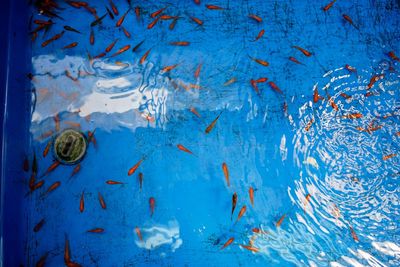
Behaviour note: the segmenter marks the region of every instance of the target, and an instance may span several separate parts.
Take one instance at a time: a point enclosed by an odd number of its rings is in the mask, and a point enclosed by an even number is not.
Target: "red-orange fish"
[[[91,29],[90,32],[89,40],[91,45],[93,45],[95,41],[95,38],[93,29]]]
[[[124,34],[127,38],[131,38],[131,34],[129,32],[125,27],[121,26],[122,29]]]
[[[112,180],[108,180],[107,179],[106,184],[112,185],[125,184],[122,182]]]
[[[168,6],[165,7],[154,12],[150,14],[151,19],[152,18],[156,17],[162,13],[167,7],[168,9]]]
[[[227,240],[226,242],[221,248],[221,250],[225,248],[231,244],[234,240],[234,239],[232,236],[229,240],[228,238],[228,242]]]
[[[251,86],[253,87],[257,94],[259,94],[259,90],[256,80],[251,79],[250,82]]]
[[[323,97],[319,95],[318,89],[319,88],[315,87],[313,97],[313,102],[316,103],[319,101],[317,100],[322,100],[323,98]]]
[[[311,195],[309,192],[305,197],[304,210],[305,210],[308,203],[309,203],[311,199]]]
[[[150,48],[141,58],[139,62],[141,63],[139,64],[143,64],[146,60],[151,50]]]
[[[314,119],[311,119],[307,124],[305,128],[305,131],[309,131],[309,130],[311,127],[314,121]]]
[[[362,117],[364,116],[360,113],[352,113],[350,114],[349,114],[342,116],[342,118],[353,119],[363,118]]]
[[[118,41],[120,39],[117,39],[115,40],[108,46],[107,47],[105,50],[107,53],[110,52]]]
[[[190,154],[193,154],[191,151],[182,145],[180,144],[177,145],[177,146],[179,150],[186,152]]]
[[[60,162],[58,161],[56,161],[52,163],[48,168],[43,176],[49,175],[48,174],[56,169],[60,164]]]
[[[357,72],[355,68],[347,64],[345,65],[345,69],[349,71],[350,72],[355,72],[353,73]]]
[[[202,66],[202,63],[200,63],[197,67],[197,68],[194,74],[194,77],[197,78],[199,77]]]
[[[222,113],[222,111],[207,127],[205,130],[206,135],[207,134],[210,133],[215,126],[219,118]]]
[[[388,55],[392,60],[399,61],[400,63],[400,58],[399,58],[395,55],[394,51],[390,51],[388,54]]]
[[[358,236],[356,234],[354,230],[350,225],[349,228],[351,232],[352,238],[357,242],[359,242]]]
[[[168,72],[176,68],[179,64],[174,64],[176,65],[165,66],[167,67],[162,68],[162,72]]]
[[[78,42],[74,42],[70,44],[63,47],[63,49],[67,49],[75,47],[78,45]]]
[[[128,170],[128,176],[132,175],[138,168],[143,161],[143,159],[140,159],[135,165]]]
[[[352,20],[348,15],[344,14],[342,15],[344,19],[345,20],[357,29],[359,28],[354,24]]]
[[[274,82],[271,81],[268,83],[272,89],[281,94],[283,93],[280,89]]]
[[[32,192],[40,188],[44,185],[44,180],[42,180],[32,185],[30,189],[31,189]]]
[[[373,75],[370,80],[369,84],[367,86],[367,90],[371,89],[377,81],[384,78],[384,74],[379,74],[381,75]]]
[[[119,14],[119,12],[117,8],[113,2],[112,0],[109,0],[109,2],[113,11],[116,16],[120,15]]]
[[[103,233],[105,230],[102,228],[92,228],[94,229],[87,230],[87,232],[96,233]]]
[[[260,30],[260,31],[256,37],[256,40],[255,38],[254,42],[260,39],[261,37],[262,39],[263,34],[264,36],[265,30],[264,29]]]
[[[47,194],[53,191],[58,188],[61,184],[61,183],[62,182],[59,181],[55,182],[47,189],[46,194]]]
[[[259,23],[263,22],[262,21],[262,18],[254,14],[250,14],[249,16],[248,14],[248,17],[253,19]]]
[[[159,17],[158,17],[152,21],[147,27],[148,29],[152,29],[156,24],[159,20],[161,18]]]
[[[251,186],[249,189],[249,195],[250,201],[252,206],[254,206],[254,190]]]
[[[203,25],[203,21],[195,17],[191,17],[192,20],[199,25]]]
[[[174,19],[169,26],[169,29],[172,30],[174,29],[176,24],[178,20],[179,19]]]
[[[84,211],[84,190],[81,195],[79,209],[81,213]]]
[[[100,193],[101,192],[98,192],[98,196],[99,202],[102,208],[105,209],[106,209],[106,204],[104,200],[104,199]]]
[[[191,106],[190,111],[198,117],[200,118],[201,117],[197,110],[193,107],[192,108]]]
[[[231,215],[231,219],[232,221],[232,217],[236,207],[237,203],[237,196],[236,191],[232,196],[232,204]]]
[[[289,60],[297,64],[298,64],[305,65],[299,61],[295,58],[293,57],[289,57]]]
[[[276,227],[280,227],[282,223],[285,218],[286,215],[284,214],[278,221],[276,224]]]
[[[164,20],[168,20],[180,18],[178,16],[164,15],[163,15],[159,17],[161,18],[159,19]]]
[[[45,222],[45,221],[46,220],[42,219],[34,226],[33,230],[35,233],[39,231],[40,231],[43,226]]]
[[[155,207],[155,199],[154,197],[150,197],[149,200],[150,209],[150,213],[151,217],[153,216]]]
[[[47,251],[36,263],[35,267],[44,267],[49,253]]]
[[[214,10],[223,10],[224,8],[214,5],[210,5],[209,4],[205,5],[207,9]]]
[[[346,99],[350,99],[352,97],[344,93],[340,93],[340,97],[341,96]]]
[[[73,171],[70,177],[71,177],[75,175],[79,172],[81,167],[80,164],[77,164],[73,170]]]
[[[52,143],[52,140],[50,140],[47,144],[43,152],[43,157],[46,157],[48,153]]]
[[[116,23],[116,27],[120,27],[124,21],[126,16],[130,10],[130,7],[120,18]]]
[[[259,249],[255,247],[247,245],[240,244],[240,246],[250,251],[258,253],[256,252],[259,252]]]
[[[228,187],[230,186],[229,173],[229,171],[226,163],[224,161],[222,164],[222,169],[227,183]]]
[[[129,50],[131,46],[130,45],[126,45],[121,48],[110,57],[112,57],[116,56],[128,50],[128,48]]]
[[[191,43],[190,42],[184,41],[179,41],[175,42],[170,42],[170,45],[179,46],[187,46]]]
[[[240,209],[236,222],[238,222],[239,221],[246,211],[246,205],[245,205]]]
[[[200,4],[200,0],[194,0],[195,4],[199,5]]]
[[[308,51],[303,48],[302,48],[298,46],[294,46],[292,47],[298,50],[304,54],[305,56],[310,57],[312,55],[311,52]]]
[[[396,154],[392,154],[394,153],[387,155],[383,156],[383,160],[387,160],[396,156],[398,155]]]
[[[64,32],[63,30],[62,32],[55,35],[49,39],[43,42],[41,46],[44,47],[45,47],[50,43],[61,38],[63,36]]]
[[[265,67],[269,66],[269,63],[266,61],[260,59],[254,58],[249,56],[249,58],[256,62],[257,63],[263,66],[267,66]]]
[[[325,12],[329,10],[333,5],[336,1],[337,0],[334,0],[329,3],[324,7],[323,8],[324,13]]]
[[[135,229],[135,231],[140,241],[144,241],[143,240],[140,229],[138,229],[140,228],[136,226]]]

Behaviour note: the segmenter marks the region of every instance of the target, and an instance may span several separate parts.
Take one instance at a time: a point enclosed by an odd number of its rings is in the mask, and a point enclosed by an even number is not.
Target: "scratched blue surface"
[[[197,5],[192,1],[134,1],[122,25],[131,33],[130,39],[114,24],[128,8],[128,1],[114,1],[120,14],[113,20],[107,15],[101,25],[93,27],[95,43],[89,44],[90,24],[95,18],[87,10],[74,8],[61,1],[58,13],[64,20],[54,18],[55,25],[32,42],[28,33],[37,25],[28,26],[30,19],[45,19],[34,6],[24,6],[24,2],[12,4],[6,114],[2,182],[3,266],[33,266],[47,252],[46,266],[64,266],[64,240],[70,240],[71,260],[84,266],[254,266],[400,266],[400,240],[399,155],[399,63],[387,55],[391,51],[400,56],[400,5],[398,1],[337,1],[326,13],[322,9],[330,1],[214,1]],[[46,176],[45,171],[54,161],[51,152],[45,158],[42,151],[57,133],[54,118],[58,115],[61,129],[77,128],[83,132],[94,131],[98,146],[91,144],[77,174],[71,177],[74,166],[60,166]],[[30,194],[28,184],[30,172],[23,172],[22,165],[25,155],[31,160],[37,154],[39,169],[37,181],[44,179],[46,185]],[[149,14],[164,7],[164,15],[179,16],[174,30],[168,29],[172,20],[161,20],[151,29],[146,28],[153,20]],[[249,80],[266,77],[284,91],[280,95],[266,83],[259,83],[260,94],[255,93]],[[83,34],[66,31],[62,37],[43,48],[42,42],[61,32],[66,24],[77,29]],[[105,4],[112,10],[108,1],[91,1],[99,16],[106,14]],[[116,46],[105,57],[89,60],[102,52],[117,38]],[[221,166],[225,161],[230,171],[230,187],[226,182]],[[231,221],[231,198],[236,191],[238,202]],[[132,176],[127,175],[129,169],[143,158],[142,164]],[[240,246],[249,244],[250,239],[259,252],[253,253]],[[47,188],[56,181],[62,182],[60,187],[46,195]],[[102,193],[107,205],[106,211],[99,206],[98,192]],[[127,44],[132,46],[129,50],[115,57],[111,55]],[[367,90],[372,75],[385,75]],[[219,120],[208,135],[204,130],[220,114]],[[31,230],[42,218],[46,221],[37,234]],[[324,99],[313,103],[313,94],[316,87]],[[299,46],[313,53],[308,58],[292,46]],[[150,216],[149,197],[156,199],[154,214]],[[269,61],[268,67],[257,64],[250,57]],[[81,214],[79,207],[82,191],[85,199],[85,210]],[[245,204],[247,209],[243,217],[236,222],[239,210]],[[174,41],[189,41],[190,46],[171,46]],[[254,187],[254,207],[250,202],[247,191]],[[219,5],[224,10],[208,10],[204,4]],[[347,114],[362,113],[362,119],[347,119]],[[86,231],[98,227],[105,228],[104,233],[97,234]],[[177,149],[180,143],[194,153],[189,154]],[[260,23],[250,18],[248,14],[256,14],[264,20]],[[138,62],[148,49],[150,53],[143,65]],[[143,189],[139,188],[138,172],[143,173]],[[180,64],[167,74],[162,67]],[[107,185],[106,180],[121,181],[123,185]],[[135,18],[135,6],[141,7],[140,19]],[[72,42],[79,42],[73,49],[61,49]],[[198,26],[190,17],[200,18],[204,23]],[[234,240],[230,246],[220,249],[232,236]],[[135,226],[141,230],[143,242],[136,235]],[[263,37],[254,41],[262,28],[266,31]],[[198,78],[193,76],[200,63],[202,67]],[[343,67],[348,64],[358,71],[350,72]],[[354,25],[343,19],[343,14],[350,16]],[[144,40],[143,44],[133,53],[132,48]],[[31,82],[25,77],[30,71],[34,77]],[[303,64],[291,62],[288,57],[294,57]],[[189,111],[194,106],[201,118]],[[261,234],[252,233],[253,228],[261,228]],[[280,227],[275,225],[285,215]],[[341,93],[351,96],[348,100]]]

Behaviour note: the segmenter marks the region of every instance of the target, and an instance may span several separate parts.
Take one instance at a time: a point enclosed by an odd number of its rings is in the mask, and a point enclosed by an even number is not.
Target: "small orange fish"
[[[221,248],[221,250],[224,249],[231,244],[234,240],[234,239],[232,236],[229,240],[228,238],[228,242],[227,240],[226,242]]]
[[[43,42],[41,46],[44,47],[45,47],[50,43],[61,38],[63,36],[64,32],[63,30],[62,32],[55,35],[49,39]]]
[[[350,114],[349,114],[342,116],[342,118],[353,119],[363,118],[362,117],[364,116],[360,113],[352,113]]]
[[[159,21],[160,17],[157,17],[157,18],[153,20],[150,24],[148,24],[147,28],[150,29],[151,29],[155,26],[158,21]]]
[[[357,242],[359,242],[358,236],[356,234],[354,230],[350,225],[349,228],[351,232],[352,238]]]
[[[262,21],[262,18],[254,14],[250,14],[249,16],[248,14],[248,17],[253,19],[259,23],[263,22]]]
[[[53,191],[58,188],[61,184],[61,183],[62,182],[59,181],[55,182],[47,189],[46,194],[47,194]]]
[[[90,34],[89,40],[91,45],[93,45],[95,41],[95,38],[93,29],[91,29]]]
[[[60,162],[58,161],[56,161],[52,163],[48,168],[43,176],[49,175],[48,174],[56,169],[60,164]]]
[[[302,48],[298,46],[294,46],[292,47],[298,50],[304,54],[305,56],[310,57],[312,54],[308,51],[303,48]]]
[[[193,154],[191,151],[182,145],[180,144],[177,145],[177,146],[179,150],[186,152],[190,154]]]
[[[70,178],[77,174],[80,170],[81,167],[80,164],[77,164],[75,168],[74,168],[72,173],[70,177]]]
[[[146,60],[151,50],[150,48],[141,58],[140,60],[140,64],[143,64]]]
[[[199,25],[203,25],[203,21],[195,17],[191,17],[191,19]]]
[[[259,89],[256,81],[252,79],[250,81],[251,86],[253,87],[257,94],[259,94]]]
[[[269,63],[266,61],[259,59],[255,59],[257,58],[250,57],[250,59],[251,59],[257,63],[263,66],[267,66],[265,67],[269,66]]]
[[[103,52],[93,57],[93,59],[96,59],[101,58],[107,55],[105,54],[107,53]]]
[[[318,89],[319,88],[315,87],[313,97],[313,102],[315,103],[319,102],[317,101],[320,100],[325,99],[319,95]]]
[[[255,38],[254,42],[260,40],[258,39],[262,38],[263,34],[264,36],[265,30],[264,29],[260,30],[260,31],[256,37],[256,40]]]
[[[202,66],[201,62],[197,67],[197,68],[194,74],[194,77],[197,78],[199,77]]]
[[[254,206],[254,190],[251,186],[249,189],[249,195],[250,201],[252,206]]]
[[[297,64],[304,65],[304,64],[299,61],[295,58],[293,57],[289,57],[289,60]]]
[[[38,182],[37,183],[32,185],[30,189],[31,189],[32,192],[40,188],[44,185],[44,181],[42,180]]]
[[[205,130],[205,132],[206,134],[210,133],[215,126],[219,118],[222,113],[222,110],[221,113],[209,124]]]
[[[78,42],[74,42],[70,44],[63,47],[63,49],[67,49],[75,47],[78,45]]]
[[[237,204],[237,196],[236,191],[232,196],[232,206],[231,215],[231,219],[232,221],[232,217]]]
[[[177,16],[163,15],[159,17],[161,18],[159,19],[164,20],[168,20],[180,18]]]
[[[129,32],[126,28],[122,26],[121,28],[122,28],[124,34],[127,38],[131,38],[131,34]]]
[[[106,184],[112,185],[125,184],[122,182],[112,180],[108,180],[107,179]]]
[[[128,176],[132,175],[138,168],[143,161],[143,159],[140,159],[134,166],[130,168],[128,172]]]
[[[189,110],[198,117],[200,118],[201,117],[197,110],[193,107],[192,106]]]
[[[33,230],[35,233],[39,231],[40,231],[43,226],[45,222],[45,220],[43,219],[41,220],[34,226]]]
[[[314,121],[312,118],[307,124],[305,128],[305,131],[309,131],[309,130],[311,127]]]
[[[333,5],[336,1],[337,0],[334,0],[329,3],[324,7],[323,8],[324,13],[325,12],[329,10]]]
[[[169,7],[167,6],[154,12],[150,14],[150,17],[153,18],[159,15],[167,8]]]
[[[259,249],[255,247],[247,245],[240,244],[240,246],[250,251],[258,253],[256,252],[259,252]]]
[[[276,224],[276,227],[280,227],[282,223],[285,218],[286,214],[284,214],[278,221]]]
[[[103,233],[105,230],[102,228],[92,228],[94,229],[87,230],[87,232],[94,233]]]
[[[83,191],[81,196],[80,201],[79,209],[81,213],[84,211],[84,191]]]
[[[169,29],[172,30],[174,29],[178,20],[179,19],[174,19],[169,26]]]
[[[47,251],[36,263],[35,267],[44,267],[49,253]]]
[[[176,68],[179,64],[174,64],[176,65],[167,66],[163,68],[162,67],[162,72],[168,72]]]
[[[397,136],[400,136],[400,131],[394,134]]]
[[[346,99],[350,99],[352,97],[344,93],[340,93],[340,97],[341,96]]]
[[[311,198],[311,194],[309,192],[305,197],[304,209],[305,211],[306,205],[310,202]]]
[[[52,140],[50,140],[47,144],[43,152],[43,157],[45,158],[47,155],[51,146],[52,142]]]
[[[395,55],[394,51],[390,51],[388,54],[388,55],[392,60],[399,61],[400,63],[400,58],[399,58]]]
[[[120,39],[117,39],[115,40],[108,46],[107,47],[105,50],[107,53],[110,52],[118,41]]]
[[[136,6],[135,9],[135,14],[138,21],[140,20],[140,15],[141,11],[140,13],[141,10],[139,6]]]
[[[223,10],[224,8],[214,5],[206,5],[206,8],[212,10]]]
[[[387,155],[383,156],[383,160],[387,160],[396,156],[398,155],[396,154],[392,154],[394,153]]]
[[[143,178],[143,173],[140,172],[138,175],[139,184],[140,188],[140,190],[142,190]]]
[[[150,197],[149,199],[149,203],[150,207],[151,217],[153,216],[155,207],[155,199],[154,197]]]
[[[190,45],[190,42],[184,41],[179,41],[175,42],[170,42],[170,45],[179,46],[186,46]]]
[[[283,93],[280,89],[274,82],[270,81],[269,84],[271,88],[281,94]]]
[[[369,97],[375,95],[371,92],[367,92],[365,95],[365,97]]]
[[[70,255],[69,240],[68,242],[67,236],[65,240],[64,256],[64,260],[66,264],[70,262],[71,260]]]
[[[246,205],[242,206],[242,207],[239,212],[236,222],[238,222],[244,214],[246,211]]]
[[[109,2],[113,11],[116,16],[120,15],[119,14],[119,12],[117,8],[113,2],[112,0],[109,0]]]
[[[116,56],[128,50],[128,48],[129,50],[131,46],[130,45],[126,45],[121,48],[110,57],[112,57]]]
[[[355,72],[353,73],[357,72],[355,68],[347,64],[345,65],[345,69],[349,71],[350,72]]]
[[[236,77],[233,77],[227,81],[222,85],[224,86],[228,86],[236,82],[237,81]]]
[[[101,192],[98,192],[98,196],[99,202],[102,208],[105,209],[106,209],[106,204],[104,200],[104,199],[100,193]]]
[[[130,10],[130,7],[120,18],[117,22],[116,25],[116,27],[120,27],[124,21],[126,16]]]
[[[370,80],[369,84],[367,86],[367,90],[371,89],[377,81],[384,78],[384,74],[379,74],[381,75],[373,75]]]
[[[229,173],[229,171],[226,163],[224,161],[222,164],[222,169],[227,183],[228,187],[230,186]]]
[[[138,229],[140,228],[136,226],[135,229],[135,231],[140,241],[144,241],[143,240],[140,229]]]
[[[200,0],[194,0],[194,1],[198,6],[200,4]]]
[[[352,20],[348,15],[344,14],[342,15],[344,19],[348,22],[354,27],[357,29],[359,28],[354,24]]]

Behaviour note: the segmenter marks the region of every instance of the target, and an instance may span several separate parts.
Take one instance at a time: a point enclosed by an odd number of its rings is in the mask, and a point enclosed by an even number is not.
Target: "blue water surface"
[[[89,6],[96,9],[98,17],[106,15],[101,24],[90,27],[95,18],[85,7],[76,8],[63,1],[53,11],[62,18],[52,18],[54,24],[31,41],[36,19],[48,20],[34,4],[14,6],[12,11],[19,15],[24,8],[30,12],[11,24],[22,31],[11,29],[12,44],[19,43],[21,50],[9,48],[21,64],[11,63],[10,82],[21,93],[10,94],[7,107],[9,126],[5,130],[7,144],[3,187],[3,226],[4,266],[33,266],[46,254],[45,266],[64,266],[65,241],[69,241],[71,261],[86,266],[400,266],[400,211],[399,180],[400,168],[398,152],[400,142],[399,99],[400,5],[398,1],[382,0],[336,1],[328,11],[322,10],[330,1],[199,1],[114,1],[118,13],[112,21],[105,8],[111,9],[110,1],[90,1]],[[72,176],[75,166],[61,165],[51,172],[45,172],[54,161],[53,147],[45,157],[44,151],[61,130],[68,128],[94,132],[96,143],[91,142],[78,172]],[[35,182],[44,180],[44,186],[30,193],[29,182],[32,171],[24,172],[22,167],[25,156],[31,164],[36,154],[39,169]],[[162,15],[178,16],[175,27],[170,29],[173,19],[160,19],[151,30],[147,25]],[[43,47],[41,43],[64,31],[63,37]],[[249,81],[268,77],[268,82],[258,82],[258,94]],[[116,39],[115,47],[103,57],[96,58]],[[236,208],[231,219],[233,193],[238,195]],[[54,182],[61,182],[61,186],[49,193],[45,192]],[[223,171],[223,162],[229,167],[229,186]],[[115,52],[127,45],[131,46],[126,52],[113,56]],[[99,205],[98,193],[104,197],[106,210]],[[126,16],[121,28],[115,25],[126,11]],[[204,131],[218,116],[215,125],[208,134]],[[127,171],[139,162],[139,167],[131,176]],[[80,33],[63,30],[65,25],[78,29]],[[43,226],[37,233],[32,230],[43,219]],[[260,59],[270,63],[266,67],[252,60]],[[166,73],[162,68],[176,64],[176,68]],[[254,204],[250,202],[249,189],[254,189]],[[251,13],[260,16],[262,23],[250,18]],[[84,194],[84,211],[80,211],[81,194]],[[193,153],[186,153],[176,146],[181,144]],[[155,199],[154,214],[149,203],[150,197]],[[105,229],[102,233],[86,232],[95,228]],[[218,5],[222,10],[208,9],[206,5]],[[79,43],[75,48],[62,49],[73,42]],[[239,210],[246,205],[246,212],[238,219]],[[163,8],[162,14],[151,18],[152,13]],[[170,45],[179,42],[190,42],[187,46]],[[272,88],[271,81],[280,88],[282,94]],[[26,123],[17,124],[15,119],[23,117]],[[90,31],[94,32],[94,44],[90,44]],[[199,18],[204,24],[198,25],[191,17]],[[222,247],[231,238],[235,239],[228,247]],[[116,185],[106,184],[110,180],[122,182]],[[352,19],[352,24],[343,18],[344,13]],[[132,35],[129,39],[124,33],[122,26]],[[296,46],[304,49],[312,55],[303,54]],[[139,172],[144,176],[140,189]],[[140,17],[135,14],[136,6],[140,8]],[[148,58],[139,63],[148,50]],[[314,101],[315,90],[321,95]],[[143,241],[135,232],[140,229]],[[131,49],[143,41],[135,52]],[[347,64],[357,71],[345,69]],[[261,30],[266,32],[257,40]],[[190,111],[194,107],[199,116]]]

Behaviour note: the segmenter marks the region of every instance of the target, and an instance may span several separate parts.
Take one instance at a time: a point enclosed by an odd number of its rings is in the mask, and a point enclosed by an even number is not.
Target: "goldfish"
[[[262,39],[263,34],[264,36],[265,30],[264,29],[260,30],[260,31],[256,37],[256,40],[255,38],[254,42],[260,39],[261,37]]]
[[[130,49],[131,46],[129,45],[125,45],[112,55],[111,57],[117,56],[117,55],[121,54],[129,49]]]
[[[312,55],[311,52],[308,51],[303,48],[302,48],[298,46],[291,46],[294,48],[298,50],[304,54],[305,56],[310,57]]]
[[[152,21],[147,27],[148,29],[152,29],[156,24],[159,20],[161,18],[159,17],[158,17]]]
[[[203,21],[195,17],[191,17],[192,20],[199,25],[203,25]]]
[[[132,52],[134,52],[139,49],[139,48],[144,42],[144,40],[140,42],[134,47],[133,46]]]
[[[140,190],[142,190],[143,178],[143,173],[140,172],[138,175],[139,184],[140,188]]]
[[[257,94],[259,94],[259,90],[256,80],[251,79],[250,82],[251,86],[253,87]]]
[[[236,207],[237,201],[237,196],[236,191],[232,196],[232,203],[231,218],[232,221],[232,218],[234,211]]]
[[[221,250],[224,249],[231,244],[234,240],[234,238],[232,237],[227,240],[229,241],[225,241],[227,242],[221,247]]]
[[[60,162],[58,161],[54,161],[48,168],[45,173],[45,174],[42,175],[42,177],[47,175],[51,172],[55,170],[60,164]]]
[[[400,136],[400,131],[394,134],[397,136]]]
[[[344,93],[340,93],[340,97],[341,96],[346,99],[350,99],[352,97]]]
[[[349,114],[342,116],[342,118],[353,119],[363,118],[362,117],[364,116],[360,113],[352,113],[350,114]]]
[[[104,200],[104,199],[100,193],[101,192],[98,192],[98,196],[99,202],[102,208],[105,209],[106,209],[106,204]]]
[[[80,267],[81,265],[77,263],[71,261],[71,255],[70,251],[69,242],[66,236],[65,240],[64,257],[64,261],[66,266],[69,267]]]
[[[152,18],[156,17],[161,14],[164,10],[168,8],[168,6],[165,7],[154,12],[150,14],[151,19]]]
[[[224,86],[228,86],[236,82],[237,81],[236,77],[233,77],[227,81],[222,85]]]
[[[47,190],[45,194],[47,194],[53,191],[58,188],[61,184],[61,182],[59,181],[55,182],[47,189]]]
[[[349,71],[350,72],[357,72],[355,68],[347,64],[345,65],[345,69]]]
[[[134,166],[130,168],[128,172],[128,176],[132,175],[138,168],[143,161],[143,159],[140,159]]]
[[[36,263],[35,267],[44,267],[45,265],[45,263],[49,253],[47,251]]]
[[[195,115],[200,118],[201,117],[197,110],[193,107],[192,106],[189,110]]]
[[[354,230],[350,225],[349,228],[351,232],[352,238],[357,242],[359,242],[358,236],[356,234]]]
[[[116,16],[120,15],[119,14],[117,7],[115,5],[112,0],[109,0],[109,2],[113,11]]]
[[[357,29],[359,29],[353,22],[352,20],[348,15],[344,14],[342,16],[344,19],[345,20],[351,24],[351,25]]]
[[[381,75],[373,75],[370,80],[369,84],[367,86],[367,90],[371,89],[374,85],[379,79],[383,79],[384,78],[384,74],[379,74]]]
[[[146,52],[141,58],[139,62],[141,63],[139,64],[143,64],[146,60],[151,50],[151,49],[147,50]]]
[[[223,10],[224,8],[214,5],[208,5],[210,4],[206,5],[206,8],[212,10]]]
[[[124,34],[127,38],[131,38],[131,33],[130,35],[129,30],[128,32],[126,28],[122,26],[123,27],[121,27],[124,33]]]
[[[200,4],[200,0],[194,0],[194,1],[198,6]]]
[[[115,45],[119,40],[120,39],[117,39],[115,40],[108,46],[107,47],[105,50],[107,53],[111,51]]]
[[[31,191],[32,192],[40,188],[44,185],[44,181],[42,180],[32,185],[30,189]]]
[[[200,65],[199,63],[194,74],[194,77],[197,78],[199,77],[202,66],[201,62]]]
[[[107,180],[106,183],[107,184],[112,185],[123,184],[125,183],[117,181],[111,180]]]
[[[280,89],[274,82],[270,81],[269,84],[271,88],[281,94],[283,93]]]
[[[394,51],[390,51],[388,54],[388,55],[392,60],[399,61],[400,63],[400,58],[399,58],[395,55]]]
[[[293,57],[289,57],[289,60],[297,64],[298,64],[305,65],[299,61],[295,58]]]
[[[261,23],[262,22],[262,18],[258,16],[253,14],[249,14],[248,17],[254,19],[256,22]]]
[[[63,49],[69,49],[77,46],[78,44],[78,42],[74,42],[72,43],[67,45],[62,48]]]
[[[306,207],[306,206],[310,201],[311,197],[311,194],[308,193],[305,197],[305,198],[304,211]]]
[[[42,219],[34,226],[33,230],[35,233],[39,231],[40,231],[40,230],[43,226],[45,222],[45,221],[46,220]]]
[[[174,29],[176,24],[178,20],[179,19],[174,19],[169,26],[169,29],[172,30]]]
[[[242,206],[242,207],[239,212],[236,222],[238,222],[244,214],[246,211],[246,205]]]
[[[257,58],[250,57],[250,59],[251,59],[259,64],[263,66],[269,66],[269,63],[266,61],[259,59],[255,59]]]
[[[276,227],[280,227],[282,223],[285,218],[286,215],[284,214],[278,221],[276,224]]]
[[[150,213],[151,217],[153,216],[155,207],[155,199],[154,197],[150,197],[149,200],[150,209]]]
[[[93,131],[88,131],[88,143],[91,143],[92,142],[95,147],[97,146],[97,142],[95,137],[94,134],[95,131],[91,132]]]
[[[230,186],[229,175],[229,171],[226,163],[224,161],[222,164],[222,169],[227,183],[228,187]]]
[[[383,160],[387,160],[396,156],[398,155],[396,154],[392,154],[394,153],[387,155],[383,156]]]
[[[190,154],[193,154],[191,151],[182,145],[180,144],[177,145],[177,146],[179,150],[186,152]]]
[[[95,41],[95,38],[93,29],[91,29],[90,32],[89,41],[91,45],[93,45]]]
[[[222,113],[222,110],[221,113],[209,124],[205,130],[205,132],[206,134],[210,133],[215,126],[219,118]]]
[[[170,71],[176,68],[179,64],[174,64],[176,65],[167,66],[163,68],[162,67],[162,72],[164,72],[165,73]]]
[[[84,190],[81,195],[79,209],[81,213],[84,211]]]
[[[80,170],[81,168],[80,164],[77,164],[73,170],[73,172],[71,174],[70,178],[77,174]]]
[[[369,97],[375,95],[371,92],[367,92],[365,95],[365,97]]]
[[[307,124],[305,128],[305,131],[309,131],[309,130],[312,125],[314,121],[312,118]]]
[[[140,229],[138,229],[140,228],[136,226],[135,229],[135,231],[140,241],[144,241],[143,240]]]
[[[116,27],[120,27],[124,21],[126,16],[130,10],[130,7],[120,18],[117,22],[116,25]]]
[[[164,20],[168,20],[180,18],[177,16],[163,15],[159,17],[161,18],[159,19]]]
[[[45,41],[40,45],[43,47],[45,47],[52,42],[57,40],[61,38],[64,35],[65,31],[63,31],[55,35],[49,39]]]
[[[320,96],[318,92],[318,88],[315,86],[313,97],[313,102],[316,103],[319,101],[317,100],[321,100],[324,98]]]
[[[105,230],[102,228],[92,228],[94,229],[87,230],[87,232],[94,233],[103,233]]]
[[[249,189],[249,198],[252,206],[254,206],[254,190],[251,186]]]
[[[135,9],[135,14],[138,21],[140,20],[140,12],[141,10],[139,6],[136,6]]]
[[[337,0],[334,0],[329,3],[324,7],[323,8],[324,13],[325,12],[329,10],[333,5],[336,1]]]
[[[104,14],[104,15],[100,17],[91,23],[90,26],[93,27],[97,25],[102,23],[102,21],[106,16],[108,14]]]
[[[190,42],[184,41],[179,41],[175,42],[170,42],[170,45],[179,46],[186,46],[190,45]]]
[[[256,252],[259,252],[259,249],[250,245],[246,245],[240,244],[240,246],[250,251],[258,253]]]
[[[84,7],[89,5],[88,4],[88,3],[81,1],[66,1],[67,3],[73,7],[78,8]],[[47,2],[49,1],[44,1]]]
[[[55,128],[56,132],[60,131],[60,120],[58,112],[54,117],[53,119],[55,123]]]
[[[106,7],[106,10],[111,19],[114,20],[114,16],[112,12],[110,11],[108,7]]]

